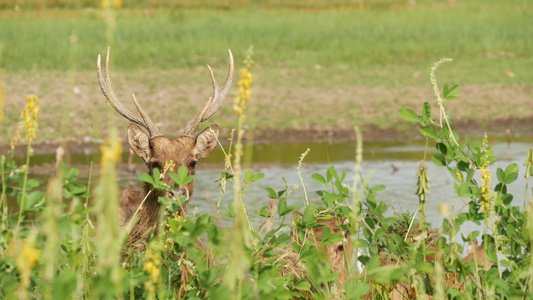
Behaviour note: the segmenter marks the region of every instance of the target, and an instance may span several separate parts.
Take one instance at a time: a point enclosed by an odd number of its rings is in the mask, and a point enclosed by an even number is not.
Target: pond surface
[[[250,168],[256,173],[264,173],[265,177],[247,187],[245,191],[245,200],[250,215],[256,225],[263,221],[260,217],[254,218],[254,212],[268,204],[269,198],[265,188],[270,187],[277,191],[284,189],[285,185],[284,177],[291,191],[296,185],[297,187],[288,199],[290,205],[304,205],[304,185],[310,202],[320,205],[322,200],[314,191],[325,190],[324,186],[311,180],[311,174],[318,173],[324,176],[329,165],[334,165],[339,174],[346,172],[345,184],[352,187],[354,178],[355,141],[337,144],[317,143],[258,144],[247,148],[243,162],[244,172]],[[404,142],[365,142],[361,176],[369,182],[370,186],[385,185],[386,189],[378,194],[378,200],[389,203],[398,212],[416,212],[419,200],[415,194],[418,168],[425,151],[425,140]],[[189,205],[189,214],[213,212],[219,199],[220,191],[218,180],[222,169],[223,153],[219,148],[210,158],[203,159],[196,173],[194,195]],[[429,160],[427,165],[431,188],[426,207],[427,219],[435,227],[439,227],[443,217],[436,207],[440,204],[447,204],[449,211],[459,212],[468,200],[456,197],[453,186],[454,181],[446,168],[436,166]],[[513,205],[522,206],[526,195],[526,186],[524,162],[529,149],[533,147],[533,139],[514,140],[510,145],[502,140],[490,139],[498,161],[489,168],[492,172],[494,186],[496,182],[496,170],[516,162],[520,167],[518,180],[507,187],[508,191],[514,195]],[[92,161],[97,165],[101,157],[97,149],[88,149],[68,154],[65,159],[70,165],[82,168],[81,181],[86,181],[88,177],[88,166]],[[141,182],[136,175],[131,174],[126,168],[119,168],[119,185],[124,186],[131,184],[140,186]],[[32,158],[32,165],[36,166],[49,164],[55,160],[55,153],[36,153]],[[228,204],[233,202],[233,191],[229,182],[226,191],[221,198],[221,209],[226,209]],[[309,147],[310,151],[301,166],[301,174],[304,180],[303,187],[297,173],[298,159]],[[139,157],[133,160],[135,172],[140,173],[146,170]],[[124,150],[122,161],[127,164],[129,154]],[[430,144],[428,158],[435,152],[434,146]],[[93,171],[93,182],[97,181],[98,170]],[[46,175],[39,175],[38,178],[45,182]],[[527,199],[531,197],[531,184]]]

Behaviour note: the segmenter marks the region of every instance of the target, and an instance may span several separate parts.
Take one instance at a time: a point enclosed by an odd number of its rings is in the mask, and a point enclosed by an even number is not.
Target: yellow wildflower
[[[491,207],[491,183],[492,185],[491,178],[491,171],[487,169],[489,158],[489,154],[487,150],[488,144],[488,139],[486,133],[483,140],[484,149],[482,151],[482,155],[480,159],[481,165],[481,181],[482,183],[480,188],[481,196],[480,203],[481,201],[481,211],[488,211]]]
[[[101,163],[102,169],[110,165],[115,165],[120,159],[122,152],[122,143],[117,139],[106,139],[101,146],[101,150],[102,154]]]
[[[461,172],[457,170],[456,173],[456,178],[458,181],[462,181],[463,179],[462,174]]]
[[[160,265],[161,263],[158,252],[151,250],[145,252],[147,260],[144,265],[143,269],[149,276],[149,280],[144,282],[144,288],[148,293],[148,299],[155,299],[155,284],[159,282],[160,276]]]
[[[39,108],[38,104],[39,98],[33,95],[30,95],[26,97],[28,100],[26,104],[25,109],[21,115],[21,119],[24,119],[24,122],[27,133],[26,134],[26,142],[29,142],[29,140],[36,137],[36,132],[38,125],[38,114]]]
[[[160,273],[160,271],[159,266],[161,262],[159,256],[159,254],[155,251],[147,251],[146,254],[147,260],[144,266],[143,265],[143,270],[150,275],[150,282],[155,283],[159,281]]]
[[[15,265],[17,269],[20,273],[20,284],[17,289],[19,293],[19,299],[30,299],[27,290],[30,285],[32,270],[36,264],[38,260],[40,254],[40,250],[34,247],[33,242],[28,240],[12,240],[8,246],[6,254],[10,256],[15,258]]]
[[[251,86],[253,77],[250,71],[253,64],[253,60],[251,58],[253,51],[253,47],[250,47],[247,53],[247,58],[243,62],[245,65],[245,67],[241,69],[241,76],[238,82],[238,91],[239,91],[238,95],[235,99],[234,104],[234,109],[239,117],[243,115],[244,110],[245,110],[250,99],[251,91]]]
[[[486,164],[483,164],[481,168],[481,172],[482,172],[481,178],[482,184],[480,189],[481,195],[481,208],[483,211],[487,211],[491,206],[490,199],[491,201],[491,171],[487,169],[486,168]]]
[[[36,137],[36,131],[38,127],[38,114],[39,108],[38,104],[39,98],[33,95],[30,95],[26,97],[28,100],[25,106],[25,108],[20,114],[18,123],[13,137],[10,142],[11,151],[13,151],[21,139],[21,133],[24,127],[26,129],[26,133],[25,140],[28,145],[30,145],[32,139]],[[29,149],[29,154],[32,155],[32,148]],[[2,93],[0,89],[0,98],[2,97]]]
[[[173,171],[175,166],[175,163],[171,160],[169,160],[165,162],[165,167],[164,165],[163,171],[161,175],[161,179],[163,175],[164,174],[169,170]]]

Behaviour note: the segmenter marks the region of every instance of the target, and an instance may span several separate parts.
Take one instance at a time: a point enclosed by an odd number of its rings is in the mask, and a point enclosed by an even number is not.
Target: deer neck
[[[141,189],[140,195],[142,199],[147,198],[137,212],[138,218],[137,224],[131,229],[126,247],[134,247],[143,250],[144,246],[143,242],[149,239],[150,235],[157,234],[157,226],[159,218],[159,213],[161,209],[161,205],[158,200],[159,197],[163,197],[164,195],[163,191],[155,190],[149,183],[145,183]],[[186,212],[188,201],[183,204],[179,214],[183,216]]]

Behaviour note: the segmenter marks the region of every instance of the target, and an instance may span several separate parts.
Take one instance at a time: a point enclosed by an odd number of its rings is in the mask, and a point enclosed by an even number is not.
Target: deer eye
[[[193,161],[195,160],[191,161],[189,165],[191,168],[195,168],[197,165],[199,161]]]
[[[152,170],[156,168],[160,169],[160,164],[158,162],[154,161],[150,163],[150,169],[152,169]]]

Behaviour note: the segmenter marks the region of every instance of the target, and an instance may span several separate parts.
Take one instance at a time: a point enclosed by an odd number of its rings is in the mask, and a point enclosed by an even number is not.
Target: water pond
[[[352,187],[354,178],[355,142],[331,144],[323,143],[313,143],[257,144],[247,147],[244,159],[244,170],[251,169],[256,173],[264,173],[265,177],[247,187],[245,201],[251,216],[263,206],[268,205],[269,198],[265,188],[270,187],[277,191],[283,189],[286,181],[290,190],[295,189],[289,198],[289,205],[303,205],[304,187],[310,202],[320,204],[320,198],[315,192],[326,187],[311,180],[311,174],[318,173],[324,176],[328,167],[333,164],[339,173],[346,172],[345,184]],[[378,194],[378,200],[388,202],[397,212],[415,212],[419,201],[415,193],[418,167],[425,151],[425,140],[404,142],[365,142],[361,176],[367,180],[371,186],[385,185],[386,189]],[[200,213],[213,212],[219,200],[220,190],[218,180],[222,169],[223,153],[219,148],[211,157],[203,159],[196,174],[194,195],[189,206],[189,213]],[[467,199],[461,199],[456,196],[453,187],[454,181],[447,169],[435,166],[430,160],[427,164],[431,188],[426,207],[427,211],[427,220],[438,227],[443,218],[438,209],[438,204],[445,204],[456,212],[463,208]],[[491,143],[498,161],[489,168],[493,175],[493,185],[495,181],[496,168],[505,168],[508,164],[517,163],[520,168],[518,180],[507,188],[514,196],[513,205],[523,206],[526,190],[526,183],[523,164],[529,149],[533,146],[533,139],[514,140],[510,145],[501,139]],[[81,169],[81,181],[87,181],[91,162],[98,163],[100,158],[99,149],[85,149],[68,155],[64,158],[70,166],[75,166]],[[137,157],[132,160],[132,167],[137,174],[133,174],[127,169],[128,151],[123,151],[123,167],[118,168],[120,186],[125,186],[129,184],[140,185],[137,173],[145,172],[145,167]],[[37,153],[32,158],[32,164],[36,170],[53,162],[55,158],[55,153]],[[226,193],[220,198],[220,208],[225,209],[233,200],[233,191],[228,183]],[[309,148],[310,152],[303,162],[300,171],[304,180],[302,185],[297,173],[299,156]],[[36,171],[37,177],[44,182],[49,173]],[[93,169],[93,182],[97,182],[98,168]],[[253,219],[256,224],[262,221],[259,217]],[[429,145],[429,152],[434,153],[434,147]],[[531,189],[527,197],[531,197]]]

